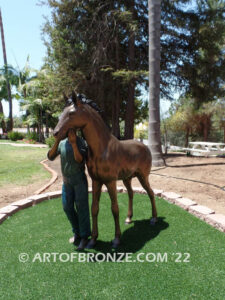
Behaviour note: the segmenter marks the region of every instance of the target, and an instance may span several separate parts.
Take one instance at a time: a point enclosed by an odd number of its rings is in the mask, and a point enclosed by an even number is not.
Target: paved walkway
[[[5,142],[1,142],[0,145],[9,145],[17,147],[27,147],[42,148],[47,148],[48,146],[44,144],[38,144],[40,143],[35,144],[17,143]]]

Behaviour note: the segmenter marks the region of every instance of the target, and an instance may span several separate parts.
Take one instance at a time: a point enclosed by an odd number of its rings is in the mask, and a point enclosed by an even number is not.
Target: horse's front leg
[[[128,211],[127,217],[125,221],[125,224],[129,224],[132,223],[133,209],[133,191],[131,185],[131,178],[127,178],[129,179],[124,179],[123,182],[127,190],[129,198]]]
[[[101,193],[102,183],[98,181],[93,180],[92,183],[92,198],[93,196],[92,203],[92,209],[91,207],[92,215],[92,237],[88,244],[86,248],[90,249],[95,247],[97,238],[98,236],[98,225],[97,220],[99,209],[99,202]]]
[[[119,221],[119,210],[117,198],[116,181],[112,181],[112,182],[106,184],[111,200],[111,205],[112,213],[114,218],[115,226],[115,238],[112,242],[112,246],[113,248],[117,248],[119,246],[120,242],[121,233]]]

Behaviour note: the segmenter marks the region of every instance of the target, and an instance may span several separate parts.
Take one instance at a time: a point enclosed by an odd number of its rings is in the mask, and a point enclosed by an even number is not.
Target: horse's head
[[[70,129],[81,129],[85,127],[86,123],[85,110],[84,110],[82,102],[77,99],[75,100],[73,96],[72,99],[68,99],[65,107],[61,115],[60,115],[58,123],[54,130],[53,134],[56,139],[61,140],[67,137],[68,131]]]

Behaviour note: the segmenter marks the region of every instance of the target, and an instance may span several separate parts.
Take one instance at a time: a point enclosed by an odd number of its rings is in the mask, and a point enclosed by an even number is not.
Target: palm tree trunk
[[[4,114],[2,102],[0,100],[0,115],[2,115],[1,126],[3,134],[7,132],[6,127],[5,121],[4,118]]]
[[[2,19],[1,10],[0,8],[0,22],[1,32],[2,46],[3,54],[4,64],[6,69],[7,83],[8,100],[9,102],[9,121],[7,125],[7,130],[10,131],[13,129],[13,124],[12,107],[12,102],[11,89],[8,77],[7,62],[6,49],[5,45],[4,32]]]
[[[160,37],[161,15],[161,0],[148,0],[149,12],[149,139],[149,145],[152,155],[152,162],[153,166],[161,166],[165,164],[162,157],[162,153],[160,131]]]

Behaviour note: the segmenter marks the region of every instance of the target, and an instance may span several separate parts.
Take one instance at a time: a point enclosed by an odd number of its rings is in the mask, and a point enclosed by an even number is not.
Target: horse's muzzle
[[[53,132],[53,136],[56,138],[58,136],[59,132],[58,130],[54,130]]]

